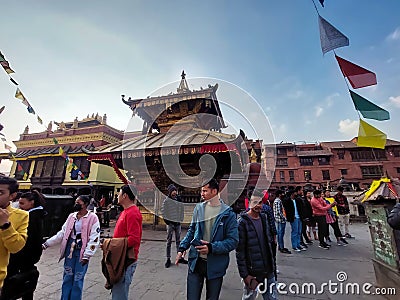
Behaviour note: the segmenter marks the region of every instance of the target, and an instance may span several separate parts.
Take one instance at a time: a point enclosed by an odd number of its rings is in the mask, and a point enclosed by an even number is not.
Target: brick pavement
[[[347,247],[332,246],[331,250],[324,250],[312,245],[308,251],[286,255],[278,255],[279,281],[287,283],[295,282],[299,283],[308,282],[322,283],[330,280],[336,281],[336,274],[340,271],[346,272],[348,276],[348,282],[366,283],[365,282],[375,283],[375,277],[371,261],[372,249],[368,228],[366,224],[355,224],[350,228],[357,238],[348,242],[352,243]],[[164,300],[186,299],[186,281],[187,265],[173,266],[167,270],[164,266],[165,260],[165,232],[146,229],[143,232],[143,239],[139,256],[139,262],[130,291],[130,299],[157,300]],[[59,253],[59,247],[52,247],[45,251],[38,265],[40,275],[38,287],[35,293],[35,299],[60,299],[60,295],[63,267],[63,262],[58,263]],[[85,281],[83,299],[111,299],[110,292],[104,288],[105,280],[100,270],[101,251],[98,251],[95,256],[91,259]],[[238,273],[233,253],[231,253],[231,262],[224,280],[220,299],[241,299],[242,286]],[[376,296],[353,296],[331,295],[326,293],[321,295],[280,295],[278,299],[383,299]],[[287,226],[286,245],[289,246],[290,226]],[[173,243],[172,250],[176,248]]]

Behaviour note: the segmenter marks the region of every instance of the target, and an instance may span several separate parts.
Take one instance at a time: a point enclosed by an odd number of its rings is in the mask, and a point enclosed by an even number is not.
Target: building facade
[[[122,182],[111,167],[94,164],[87,160],[88,154],[85,152],[123,139],[123,132],[107,125],[107,116],[93,115],[82,120],[76,119],[72,122],[55,122],[57,128],[53,131],[52,121],[48,126],[46,131],[37,133],[29,133],[28,125],[19,140],[13,142],[17,147],[15,154],[5,153],[1,154],[1,158],[13,160],[13,164],[10,171],[10,175],[18,180],[21,190],[37,189],[45,194],[59,195],[76,194],[92,194],[97,200],[103,195],[109,199],[112,199],[116,187],[120,186]],[[69,163],[61,154],[63,153],[69,157]],[[67,163],[74,164],[77,168],[70,168]]]
[[[309,186],[314,188],[335,187],[341,184],[352,190],[362,190],[368,188],[372,180],[387,176],[394,178],[399,177],[400,171],[400,142],[388,139],[386,145],[385,149],[377,149],[365,147],[358,147],[356,137],[353,140],[345,141],[322,142],[318,144],[303,144],[299,145],[291,143],[284,143],[273,145],[264,145],[263,157],[265,164],[271,163],[272,159],[276,159],[276,167],[275,172],[266,175],[271,182],[271,189],[286,188],[289,186]]]

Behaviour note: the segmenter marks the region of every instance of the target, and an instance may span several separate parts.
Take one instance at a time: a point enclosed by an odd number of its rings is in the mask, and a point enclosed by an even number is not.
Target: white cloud
[[[400,96],[396,96],[398,97],[389,97],[390,104],[392,104],[397,107],[400,107]]]
[[[342,133],[348,137],[353,137],[357,135],[358,129],[358,121],[356,120],[344,119],[346,120],[340,120],[339,122],[339,126],[338,131]]]
[[[324,108],[320,106],[316,106],[318,107],[315,107],[315,115],[316,117],[320,117],[322,114],[324,110]]]
[[[390,33],[387,37],[386,39],[389,40],[399,40],[400,38],[400,27],[397,27],[394,32]]]

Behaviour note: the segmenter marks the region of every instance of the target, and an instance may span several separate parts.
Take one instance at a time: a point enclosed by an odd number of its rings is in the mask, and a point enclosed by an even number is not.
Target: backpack
[[[389,213],[387,217],[387,221],[390,226],[394,229],[396,230],[400,230],[400,203],[397,203]]]

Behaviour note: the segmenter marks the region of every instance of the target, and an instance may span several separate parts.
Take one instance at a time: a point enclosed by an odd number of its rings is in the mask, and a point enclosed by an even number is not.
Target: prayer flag
[[[6,142],[6,139],[3,137],[0,138],[3,142]]]
[[[0,132],[4,127],[1,123],[0,126]]]
[[[37,115],[37,119],[40,124],[44,124],[43,123],[42,119],[38,116]]]
[[[332,50],[341,47],[350,45],[349,44],[349,39],[337,29],[328,22],[323,18],[319,15],[319,22],[320,38],[321,46],[323,54],[324,54]]]
[[[340,68],[344,76],[347,77],[351,85],[355,89],[378,84],[377,83],[376,74],[362,67],[352,63],[336,55],[335,56],[338,62]]]
[[[2,106],[0,109],[0,114],[4,111],[5,107],[6,106]]]
[[[22,104],[26,105],[28,108],[30,106],[29,101],[28,103],[27,99],[24,99],[22,102]]]
[[[18,87],[15,94],[15,98],[22,100],[26,99],[25,98],[20,89]]]
[[[376,148],[384,149],[386,144],[386,138],[387,138],[386,134],[377,129],[364,121],[360,119],[359,129],[357,142],[357,146],[361,147],[365,147]]]
[[[58,144],[58,140],[57,139],[53,137],[53,140],[54,144]]]
[[[7,144],[4,144],[5,149],[10,150],[13,148]]]
[[[373,119],[381,121],[390,119],[390,115],[389,112],[382,108],[378,106],[354,92],[350,90],[349,91],[352,99],[356,110],[360,111],[360,112],[364,118]]]
[[[65,160],[67,157],[67,156],[65,152],[63,150],[61,146],[59,148],[59,155],[63,157]]]
[[[5,58],[1,52],[0,53],[0,62],[6,61]]]
[[[4,69],[7,73],[8,74],[15,73],[10,67],[8,61],[1,61],[0,63]]]
[[[35,114],[35,112],[33,108],[29,105],[27,108],[28,112],[34,114]]]
[[[319,1],[322,6],[323,8],[324,6],[324,0],[319,0]]]
[[[18,84],[14,79],[10,77],[10,81],[16,85],[18,85]]]

